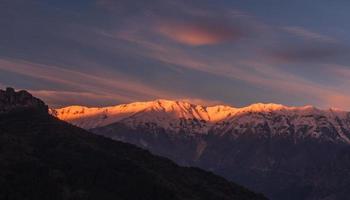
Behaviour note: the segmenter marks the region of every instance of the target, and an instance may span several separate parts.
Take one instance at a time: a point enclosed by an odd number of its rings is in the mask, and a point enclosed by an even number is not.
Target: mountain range
[[[168,159],[153,155],[149,152],[133,145],[112,140],[105,137],[99,136],[60,120],[48,113],[48,106],[43,102],[25,91],[17,92],[9,87],[7,90],[0,90],[0,199],[13,200],[35,200],[39,199],[46,200],[77,200],[96,199],[107,200],[111,199],[122,200],[210,200],[214,199],[225,200],[262,200],[266,198],[214,174],[194,167],[180,167]]]
[[[348,199],[350,192],[350,112],[333,109],[323,110],[312,106],[290,107],[278,104],[264,104],[260,103],[241,108],[222,105],[214,106],[207,106],[195,105],[188,102],[165,100],[146,101],[107,107],[91,108],[80,106],[71,106],[59,109],[51,109],[51,114],[70,123],[93,132],[113,139],[131,143],[151,151],[156,154],[167,157],[182,165],[201,167],[262,193],[274,200],[282,199],[287,200],[337,200]]]

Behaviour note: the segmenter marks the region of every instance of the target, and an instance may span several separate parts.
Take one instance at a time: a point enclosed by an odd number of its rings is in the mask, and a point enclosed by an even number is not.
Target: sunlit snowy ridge
[[[166,100],[154,100],[156,101],[138,102],[108,107],[92,108],[81,106],[71,106],[59,109],[51,109],[52,114],[63,120],[67,121],[82,128],[89,129],[106,126],[115,123],[122,123],[131,128],[161,128],[173,133],[182,132],[190,134],[208,134],[209,131],[219,134],[228,134],[237,135],[251,133],[266,135],[272,135],[291,136],[301,138],[309,137],[320,138],[327,140],[350,143],[350,115],[348,112],[332,109],[322,110],[312,106],[290,107],[278,104],[269,104],[257,103],[246,107],[238,108],[223,105],[211,106],[207,106],[195,105],[187,102]]]

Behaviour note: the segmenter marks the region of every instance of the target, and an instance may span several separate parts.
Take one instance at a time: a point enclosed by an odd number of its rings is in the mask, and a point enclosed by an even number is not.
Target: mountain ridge
[[[311,127],[307,135],[314,137],[324,137],[318,130],[326,126],[330,129],[334,129],[337,133],[336,138],[329,138],[327,139],[342,141],[350,145],[350,116],[349,112],[333,109],[323,110],[309,105],[298,107],[279,104],[267,103],[256,103],[245,107],[239,108],[224,105],[208,106],[198,105],[180,101],[162,100],[154,100],[156,101],[138,102],[114,106],[97,108],[96,106],[92,108],[80,106],[72,106],[59,109],[52,109],[52,114],[62,120],[64,120],[85,129],[92,129],[109,125],[115,123],[122,123],[132,128],[144,127],[151,126],[157,128],[162,128],[176,133],[183,131],[189,134],[207,134],[212,131],[220,131],[221,134],[231,132],[244,132],[246,127],[254,127],[260,124],[266,124],[274,133],[276,128],[280,132],[280,128],[288,126],[302,129],[305,125]],[[324,124],[320,124],[320,120],[317,118],[324,119]]]
[[[213,113],[228,112],[236,114],[242,112],[260,112],[283,111],[311,111],[311,110],[323,112],[328,112],[345,113],[350,112],[343,110],[334,108],[324,109],[320,109],[312,105],[296,106],[289,106],[281,104],[273,103],[254,103],[246,106],[240,107],[234,107],[229,105],[221,104],[214,105],[210,106],[205,106],[198,104],[191,103],[187,101],[170,100],[162,99],[157,99],[152,101],[136,102],[127,103],[123,104],[118,104],[113,106],[97,107],[96,106],[92,107],[79,105],[74,105],[50,109],[54,112],[54,115],[61,116],[67,119],[74,118],[74,115],[79,113],[84,114],[80,111],[88,110],[89,111],[97,111],[90,114],[96,114],[100,111],[106,111],[116,109],[121,109],[129,107],[134,107],[137,112],[141,111],[148,108],[161,108],[165,110],[171,106],[176,105],[183,108],[194,108],[198,110],[206,111],[209,116],[203,116],[202,120],[206,119],[208,121],[219,121],[224,118],[216,118],[212,119],[210,117]],[[62,115],[73,114],[72,116],[64,116]],[[73,113],[69,113],[71,109]],[[65,111],[69,111],[68,113]]]

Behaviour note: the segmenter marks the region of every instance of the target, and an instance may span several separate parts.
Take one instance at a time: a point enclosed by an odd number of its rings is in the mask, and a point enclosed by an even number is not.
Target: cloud
[[[331,108],[338,109],[344,109],[348,111],[350,111],[350,97],[348,95],[342,94],[331,94],[329,95],[325,95],[325,102],[327,105],[331,105]]]
[[[97,106],[95,105],[101,106],[100,102],[103,101],[107,105],[116,105],[116,101],[115,101],[117,97],[112,94],[108,95],[97,94],[88,92],[65,91],[57,90],[27,90],[32,94],[37,97],[44,100],[51,108],[57,108],[74,105]],[[180,101],[188,102],[192,104],[207,106],[217,105],[220,104],[225,104],[221,101],[213,100],[197,98],[171,98],[169,99]]]
[[[285,45],[272,51],[271,56],[275,59],[287,62],[314,62],[331,61],[343,57],[348,56],[350,52],[350,48],[342,44],[334,43],[305,43],[303,44]]]
[[[350,53],[349,48],[343,43],[329,36],[296,26],[282,28],[275,26],[264,26],[261,19],[256,21],[250,14],[228,8],[222,5],[195,2],[191,1],[154,0],[137,2],[133,1],[96,0],[96,10],[90,8],[75,18],[67,14],[67,8],[50,12],[53,16],[33,11],[26,15],[25,23],[18,23],[16,27],[11,23],[6,23],[12,31],[7,31],[3,38],[3,55],[31,60],[41,60],[45,62],[59,63],[63,66],[71,65],[70,70],[56,66],[49,66],[21,60],[0,59],[0,69],[27,76],[47,82],[54,83],[57,87],[50,88],[43,85],[35,92],[55,105],[65,104],[71,102],[90,104],[104,104],[161,98],[177,99],[186,98],[170,91],[175,87],[168,83],[158,87],[145,84],[149,81],[155,83],[151,78],[158,78],[160,73],[148,73],[148,77],[143,77],[139,71],[169,67],[172,72],[203,72],[210,75],[211,82],[203,81],[203,86],[212,89],[211,94],[223,88],[217,83],[222,83],[228,79],[236,87],[253,86],[246,92],[252,95],[248,98],[243,96],[239,101],[260,101],[262,94],[269,97],[265,99],[292,99],[297,102],[309,102],[323,106],[342,105],[345,109],[348,95],[342,91],[348,91],[328,84],[339,78],[336,76],[328,78],[329,82],[317,83],[306,77],[294,74],[286,69],[290,64],[297,63],[300,68],[307,66],[311,62],[338,61]],[[47,28],[40,32],[28,28],[23,31],[23,27],[36,27],[44,23]],[[17,22],[23,22],[23,12],[14,12]],[[93,67],[106,74],[97,74],[88,70],[86,66]],[[116,70],[134,73],[135,77],[113,72]],[[200,87],[189,96],[201,94]],[[262,48],[268,55],[255,51]],[[203,45],[208,48],[190,48]],[[196,102],[196,97],[186,97]],[[143,81],[136,80],[135,76],[141,77]],[[198,75],[193,73],[181,77]],[[274,94],[263,94],[266,90]],[[42,23],[38,23],[37,19],[43,19]],[[227,94],[223,94],[217,98],[223,98]],[[92,61],[97,66],[90,66]],[[162,89],[168,86],[168,90]]]
[[[153,98],[159,98],[173,95],[168,92],[159,90],[147,86],[131,78],[124,75],[114,73],[113,78],[101,77],[100,76],[62,68],[28,62],[21,60],[0,59],[0,69],[3,70],[51,82],[76,91],[92,93],[99,96],[108,96],[119,102],[127,102],[140,99]]]
[[[210,74],[235,80],[239,80],[261,89],[267,89],[276,93],[278,93],[286,97],[295,98],[301,98],[307,101],[311,104],[316,104],[324,108],[330,107],[337,107],[346,109],[350,109],[350,104],[345,104],[346,100],[350,99],[350,95],[343,94],[339,88],[320,84],[307,79],[284,70],[275,65],[273,61],[265,58],[263,63],[253,59],[248,61],[232,60],[223,59],[194,53],[190,51],[186,51],[181,48],[179,48],[165,44],[156,43],[151,41],[146,41],[141,38],[135,37],[133,35],[129,35],[123,39],[138,44],[144,48],[138,49],[134,49],[134,53],[154,59],[177,67],[203,72]]]
[[[260,93],[259,89],[277,93],[268,98],[296,99],[323,107],[338,106],[349,110],[350,106],[344,104],[340,105],[339,101],[333,106],[331,100],[334,96],[349,100],[350,95],[344,95],[340,89],[327,85],[322,85],[302,76],[293,74],[280,65],[298,62],[318,62],[333,61],[345,56],[350,52],[348,47],[329,37],[296,27],[285,28],[291,33],[306,41],[280,40],[281,33],[279,27],[269,26],[259,23],[253,23],[245,18],[239,23],[235,24],[236,17],[228,18],[222,11],[222,16],[214,16],[204,12],[179,19],[166,18],[161,20],[155,20],[155,25],[146,27],[165,37],[174,41],[191,46],[209,45],[242,39],[240,50],[247,48],[250,55],[246,55],[231,46],[224,54],[233,56],[212,55],[197,49],[188,48],[159,40],[153,34],[151,38],[143,31],[144,27],[129,30],[125,28],[124,33],[108,35],[130,43],[136,46],[130,46],[130,51],[134,54],[164,63],[164,66],[169,66],[173,68],[194,70],[236,81],[242,81],[256,88],[250,91]],[[213,29],[215,22],[219,22],[226,17],[235,23],[222,22],[215,25],[221,28]],[[264,49],[264,53],[252,51],[255,49]],[[273,36],[274,42],[269,36],[270,31]],[[264,48],[267,42],[268,48]],[[240,58],[241,53],[243,58]]]
[[[105,105],[106,104],[110,104],[111,105],[116,103],[116,99],[119,99],[119,97],[112,94],[108,95],[99,94],[87,92],[67,91],[45,90],[29,90],[30,93],[39,98],[44,100],[48,105],[53,108],[72,105],[84,105],[89,106],[98,105],[98,104],[103,101]]]
[[[160,37],[174,42],[190,46],[214,45],[237,40],[247,36],[252,32],[250,29],[255,28],[249,15],[237,10],[228,9],[219,6],[202,4],[201,6],[194,2],[181,0],[177,1],[165,0],[159,0],[141,1],[136,4],[131,2],[123,1],[97,0],[98,4],[109,9],[115,9],[109,13],[119,18],[119,29],[115,32],[120,32],[137,31],[146,37],[155,39]]]
[[[315,32],[308,30],[302,27],[296,26],[288,26],[282,28],[283,30],[288,32],[289,33],[299,37],[306,40],[315,40],[320,41],[329,42],[333,43],[338,41],[337,40],[331,37]]]
[[[334,83],[334,87],[330,87],[329,90],[325,90],[319,92],[323,92],[324,100],[325,104],[335,108],[345,109],[349,111],[350,111],[350,91],[349,87],[350,83],[350,66],[346,66],[333,64],[326,64],[328,65],[323,65],[324,70],[327,75],[328,76],[332,77],[336,77],[336,82]]]
[[[276,61],[289,62],[329,62],[344,58],[350,55],[350,47],[343,43],[332,37],[308,30],[302,27],[296,26],[288,26],[286,27],[282,27],[282,30],[292,35],[297,37],[297,40],[285,40],[283,43],[282,41],[274,47],[267,51],[270,57]]]
[[[74,104],[79,105],[93,106],[114,105],[120,103],[126,103],[136,101],[151,100],[163,98],[177,100],[192,99],[196,103],[210,104],[216,101],[202,99],[189,95],[185,95],[174,93],[155,88],[139,82],[130,77],[128,77],[123,74],[110,73],[111,78],[107,76],[108,72],[106,70],[104,76],[94,75],[78,71],[24,61],[25,60],[0,59],[0,70],[6,71],[31,77],[40,80],[44,80],[55,84],[57,88],[65,87],[65,89],[56,90],[54,89],[40,89],[22,88],[28,90],[36,96],[42,99],[52,107],[60,107]],[[1,88],[4,84],[0,83]]]
[[[235,40],[239,39],[242,35],[242,31],[238,27],[234,27],[227,24],[220,22],[211,23],[207,21],[193,22],[184,22],[167,21],[157,24],[156,31],[162,35],[172,40],[188,45],[192,46],[211,45]]]

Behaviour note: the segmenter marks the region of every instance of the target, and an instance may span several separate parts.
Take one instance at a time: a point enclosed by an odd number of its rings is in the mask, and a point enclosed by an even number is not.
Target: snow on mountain
[[[59,109],[52,110],[52,113],[61,119],[72,123],[73,124],[86,129],[90,129],[107,125],[116,122],[123,122],[133,126],[137,126],[148,123],[152,123],[167,129],[179,129],[181,124],[188,122],[200,126],[206,126],[198,129],[198,131],[206,132],[209,126],[210,125],[228,118],[238,111],[237,109],[229,106],[223,106],[223,105],[208,107],[187,103],[189,102],[164,100],[159,100],[144,102],[138,102],[108,107],[98,108],[90,108],[82,106],[71,106]]]
[[[174,121],[180,121],[184,119],[202,120],[207,121],[209,120],[209,116],[204,107],[195,105],[185,102],[162,100],[155,100],[157,101],[141,102],[137,102],[133,103],[101,108],[91,108],[80,106],[71,106],[64,108],[54,110],[54,115],[61,119],[72,123],[83,128],[88,129],[104,126],[119,121],[127,121],[131,124],[137,125],[145,123],[155,123],[158,125],[166,128],[171,127]]]
[[[241,108],[237,108],[221,105],[208,107],[204,106],[191,104],[187,102],[164,100],[154,100],[156,101],[138,102],[133,103],[101,108],[91,108],[80,106],[72,106],[54,110],[51,111],[59,118],[86,129],[91,129],[106,126],[118,122],[122,123],[131,128],[161,128],[174,132],[184,131],[190,134],[207,134],[210,130],[219,134],[227,134],[236,135],[257,133],[263,136],[274,135],[290,136],[299,138],[307,137],[326,138],[326,140],[335,140],[350,143],[350,116],[348,112],[333,109],[325,110],[321,110],[312,106],[294,107],[290,107],[278,104],[267,104],[259,103]]]
[[[214,127],[215,131],[221,134],[229,134],[238,136],[245,134],[258,134],[266,137],[279,135],[282,136],[290,136],[294,138],[306,138],[310,137],[315,138],[320,138],[324,140],[345,142],[350,144],[350,116],[348,112],[336,110],[321,110],[311,106],[297,107],[289,107],[278,105],[273,105],[269,104],[265,105],[261,104],[255,104],[241,109],[233,116],[221,122]]]

